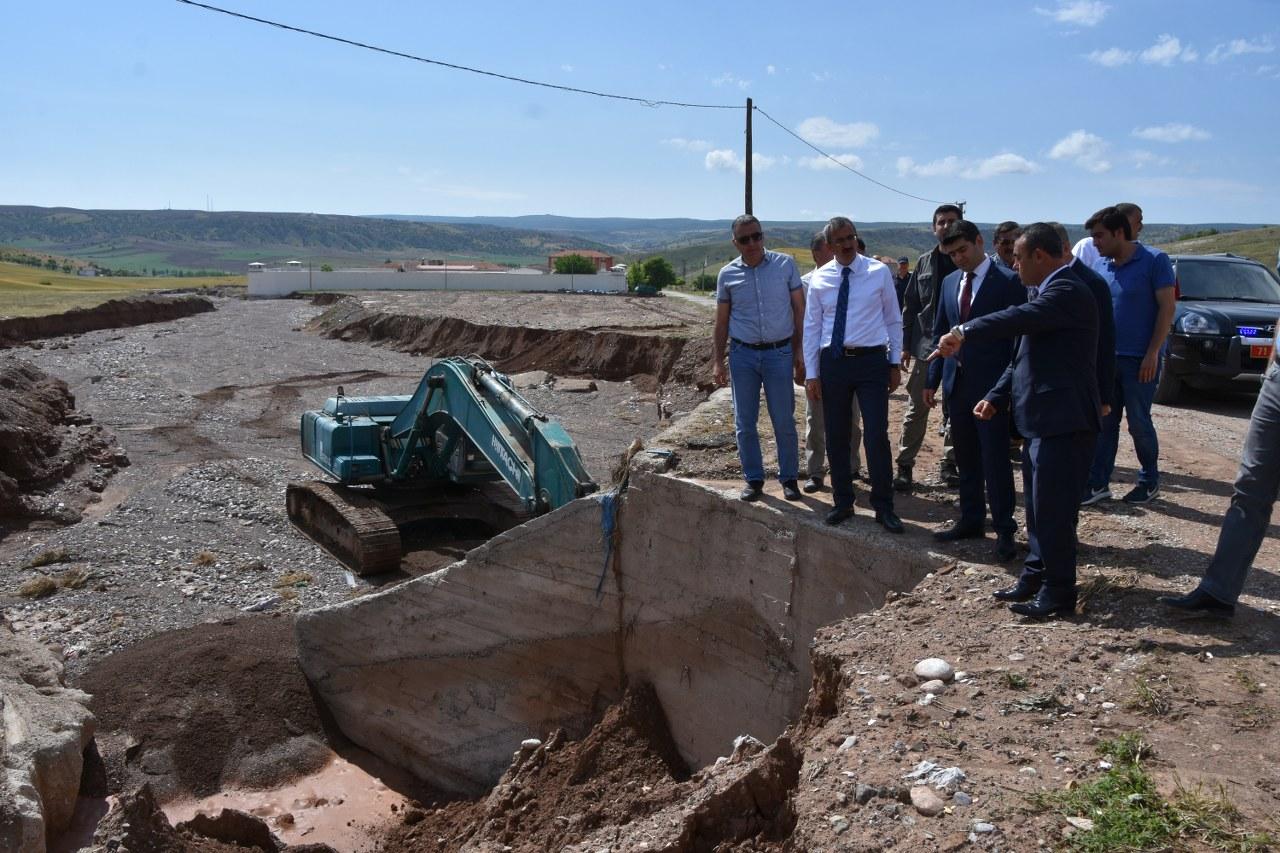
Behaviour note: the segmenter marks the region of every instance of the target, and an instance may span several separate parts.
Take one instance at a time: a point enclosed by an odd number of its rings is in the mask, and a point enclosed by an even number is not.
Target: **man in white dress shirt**
[[[813,273],[806,302],[803,341],[807,397],[823,401],[828,459],[833,491],[833,508],[826,517],[827,524],[837,525],[852,516],[855,497],[850,459],[850,429],[855,401],[861,413],[865,455],[871,483],[871,503],[877,521],[891,533],[903,533],[903,525],[893,509],[892,460],[888,434],[888,397],[901,383],[902,322],[891,272],[885,265],[858,253],[856,227],[847,217],[832,217],[823,231],[836,258]]]

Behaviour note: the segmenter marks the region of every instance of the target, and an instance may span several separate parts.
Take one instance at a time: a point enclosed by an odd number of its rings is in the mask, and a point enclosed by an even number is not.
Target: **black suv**
[[[1177,306],[1155,399],[1159,403],[1175,403],[1183,388],[1256,387],[1273,354],[1276,325],[1280,312],[1280,281],[1266,266],[1250,259],[1229,254],[1171,256],[1176,278]]]

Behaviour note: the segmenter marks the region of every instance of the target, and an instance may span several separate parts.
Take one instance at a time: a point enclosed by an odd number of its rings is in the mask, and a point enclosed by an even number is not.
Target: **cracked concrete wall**
[[[666,476],[635,471],[619,513],[616,552],[606,561],[599,498],[586,498],[496,537],[453,566],[382,592],[305,614],[298,623],[300,661],[342,729],[355,742],[439,786],[462,791],[481,791],[496,782],[522,738],[544,736],[558,725],[578,737],[621,695],[626,678],[649,680],[656,687],[677,744],[692,766],[701,766],[730,751],[732,738],[745,732],[769,742],[799,713],[810,686],[808,645],[817,627],[882,604],[886,591],[911,587],[938,562],[867,527],[833,530],[821,527],[810,515],[732,501],[714,490]]]

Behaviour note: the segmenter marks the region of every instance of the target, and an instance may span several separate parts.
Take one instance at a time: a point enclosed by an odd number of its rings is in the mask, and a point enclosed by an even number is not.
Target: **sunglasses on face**
[[[739,237],[735,238],[735,242],[741,245],[748,245],[754,242],[758,242],[762,240],[763,236],[762,232],[759,231],[743,235]]]

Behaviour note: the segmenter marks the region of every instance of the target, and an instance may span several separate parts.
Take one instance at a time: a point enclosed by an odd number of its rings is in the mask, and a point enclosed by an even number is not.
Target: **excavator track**
[[[399,568],[402,553],[400,534],[396,524],[383,510],[376,501],[356,490],[324,481],[289,483],[286,496],[288,516],[301,530],[359,575],[363,576],[393,571]]]

